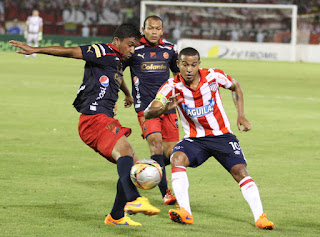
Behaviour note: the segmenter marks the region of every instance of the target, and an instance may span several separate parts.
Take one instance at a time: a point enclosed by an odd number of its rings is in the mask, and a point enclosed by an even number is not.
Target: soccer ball
[[[144,160],[139,160],[136,164],[132,166],[130,174],[130,177],[135,186],[141,189],[148,190],[153,188],[159,184],[162,178],[162,169],[160,165],[155,161],[151,159],[142,159]]]

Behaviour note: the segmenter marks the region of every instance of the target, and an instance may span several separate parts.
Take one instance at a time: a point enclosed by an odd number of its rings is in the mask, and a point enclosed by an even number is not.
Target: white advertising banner
[[[234,59],[259,60],[284,61],[293,61],[295,55],[290,44],[261,43],[249,42],[219,41],[207,40],[182,39],[178,41],[178,49],[182,49],[186,47],[192,47],[198,50],[201,57],[214,57]]]
[[[292,61],[315,62],[320,62],[320,45],[297,45],[296,47],[290,44],[272,43],[241,42],[227,41],[200,40],[192,39],[182,39],[177,42],[178,50],[180,50],[186,47],[192,47],[198,50],[201,57],[214,57],[234,59],[255,60],[285,61]]]

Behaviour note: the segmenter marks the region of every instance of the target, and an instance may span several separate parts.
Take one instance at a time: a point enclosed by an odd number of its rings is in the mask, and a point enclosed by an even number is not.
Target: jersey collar
[[[116,54],[119,58],[120,59],[121,58],[123,54],[121,53],[120,53],[119,49],[112,44],[111,43],[107,43],[107,44],[111,49],[112,47],[112,49]]]
[[[165,44],[161,38],[159,40],[158,45],[153,45],[155,46],[150,45],[146,39],[144,35],[140,40],[140,45],[144,44],[150,47],[155,47],[159,45],[164,45]]]

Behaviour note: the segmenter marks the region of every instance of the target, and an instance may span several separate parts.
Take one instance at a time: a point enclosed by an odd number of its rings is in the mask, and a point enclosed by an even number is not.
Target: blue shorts
[[[190,162],[189,167],[195,167],[199,166],[206,161],[209,157],[213,156],[224,168],[230,172],[231,168],[235,165],[240,164],[246,164],[246,160],[241,148],[238,140],[234,134],[228,133],[218,136],[209,136],[198,138],[186,138],[177,143],[173,149],[172,154],[177,151],[180,151],[186,154]]]

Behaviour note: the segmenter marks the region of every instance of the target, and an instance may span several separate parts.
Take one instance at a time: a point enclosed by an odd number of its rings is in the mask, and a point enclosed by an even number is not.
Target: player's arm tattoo
[[[237,108],[237,106],[239,99],[239,95],[235,92],[237,91],[232,91],[232,97],[235,105]]]

